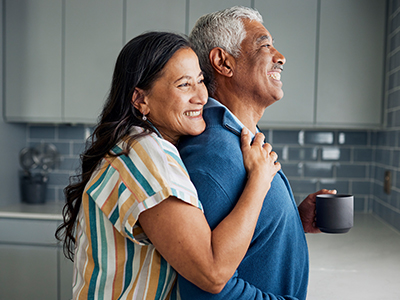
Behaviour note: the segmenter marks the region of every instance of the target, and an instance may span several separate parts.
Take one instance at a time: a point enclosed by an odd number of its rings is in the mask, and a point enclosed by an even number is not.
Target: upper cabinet
[[[316,123],[322,125],[377,126],[381,125],[381,115],[383,99],[384,57],[386,8],[386,1],[378,0],[334,0],[321,0],[321,9],[318,62],[318,75],[316,117]]]
[[[4,79],[5,115],[7,121],[25,121],[60,122],[62,115],[62,55],[63,51],[62,30],[62,0],[4,0],[5,17],[4,52],[5,58],[4,62],[5,74]]]
[[[110,88],[113,71],[117,56],[123,45],[123,1],[108,1],[88,0],[84,1],[76,0],[67,0],[65,4],[65,41],[64,84],[63,121],[74,123],[94,123],[98,117]]]
[[[136,36],[146,31],[156,30],[161,31],[170,31],[180,33],[185,33],[186,16],[186,0],[167,0],[169,1],[151,0],[142,1],[134,0],[127,0],[126,9],[126,42],[127,42]]]
[[[113,69],[118,53],[126,42],[144,31],[159,30],[188,33],[201,15],[235,5],[254,6],[263,16],[264,24],[275,40],[275,47],[287,58],[282,75],[284,97],[267,109],[259,124],[261,128],[278,127],[336,127],[375,128],[380,126],[383,97],[384,49],[385,42],[386,0],[225,0],[217,1],[173,0],[169,1],[151,0],[146,1],[132,0],[101,1],[57,0],[4,0],[5,22],[5,39],[4,114],[7,121],[17,122],[64,123],[81,123],[92,124],[96,122],[110,88]]]
[[[284,1],[272,0],[264,1],[256,0],[255,5],[263,15],[265,27],[269,29],[276,41],[276,48],[285,56],[287,61],[282,74],[284,97],[276,103],[267,108],[259,124],[263,128],[274,126],[287,127],[291,126],[365,128],[376,128],[382,125],[381,115],[383,99],[384,57],[386,10],[386,1],[376,0],[305,0],[300,2],[293,0]],[[278,20],[289,20],[284,22]]]
[[[286,124],[290,123],[305,124],[312,122],[314,115],[316,60],[315,59],[317,38],[316,34],[317,30],[317,25],[318,9],[317,0],[285,0],[284,2],[280,0],[255,0],[255,8],[263,15],[264,25],[273,37],[274,41],[274,47],[287,59],[281,76],[283,84],[284,97],[276,103],[267,108],[262,119],[259,123],[259,127],[266,127],[272,124]]]
[[[42,123],[95,123],[103,105],[110,86],[115,59],[123,44],[123,1],[115,1],[111,2],[91,0],[86,1],[72,0],[65,1],[59,0],[6,0],[4,8],[5,12],[5,116],[7,121]]]

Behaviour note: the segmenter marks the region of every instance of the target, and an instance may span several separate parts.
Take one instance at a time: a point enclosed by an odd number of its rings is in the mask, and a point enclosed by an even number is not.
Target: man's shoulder
[[[223,159],[230,159],[230,157],[240,154],[241,156],[240,143],[238,137],[228,131],[227,129],[222,126],[207,126],[206,130],[201,134],[197,136],[187,136],[180,141],[178,149],[183,160],[186,161],[189,159],[200,160],[204,163],[206,161],[218,158]]]
[[[180,141],[178,149],[180,153],[181,157],[189,172],[201,171],[214,174],[220,172],[217,170],[233,170],[237,168],[243,168],[242,158],[242,154],[240,146],[240,137],[231,132],[223,126],[216,124],[212,126],[207,125],[206,130],[201,134],[197,136],[187,136]]]

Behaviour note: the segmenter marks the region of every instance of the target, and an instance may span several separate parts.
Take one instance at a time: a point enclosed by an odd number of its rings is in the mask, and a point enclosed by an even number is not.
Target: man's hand
[[[335,194],[338,192],[335,190],[329,190],[323,189],[315,193],[308,195],[298,207],[298,209],[303,226],[304,232],[311,233],[319,233],[321,232],[316,225],[316,195],[323,194]]]

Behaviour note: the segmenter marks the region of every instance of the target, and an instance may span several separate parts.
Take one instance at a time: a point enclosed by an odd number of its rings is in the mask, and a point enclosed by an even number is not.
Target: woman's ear
[[[148,103],[145,91],[139,88],[135,88],[135,89],[132,96],[132,103],[137,110],[139,110],[142,114],[146,115],[148,114],[150,110],[148,106]]]
[[[211,64],[216,72],[224,76],[228,77],[232,77],[234,69],[233,68],[235,64],[235,61],[232,55],[231,55],[221,48],[220,47],[216,47],[211,50],[209,54],[209,57]]]

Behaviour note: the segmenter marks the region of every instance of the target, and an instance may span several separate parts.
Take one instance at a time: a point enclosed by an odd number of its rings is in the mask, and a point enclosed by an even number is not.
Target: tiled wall
[[[330,130],[321,131],[311,130],[269,130],[266,134],[268,140],[273,146],[279,157],[283,170],[289,179],[297,202],[299,203],[309,194],[321,189],[335,189],[340,193],[345,194],[349,193],[355,195],[355,210],[361,212],[367,212],[369,207],[369,201],[372,190],[370,182],[371,170],[371,162],[373,158],[373,141],[374,133],[367,131],[352,131]]]
[[[69,178],[71,175],[75,175],[79,165],[79,156],[83,151],[85,147],[85,141],[90,134],[92,128],[85,126],[66,126],[62,125],[58,126],[44,126],[28,125],[27,129],[28,133],[27,147],[34,147],[41,143],[51,143],[56,147],[60,155],[59,165],[49,173],[48,187],[46,201],[64,201],[63,193],[63,189],[69,182]],[[39,170],[34,170],[31,172],[36,172]]]
[[[273,144],[274,149],[279,155],[283,168],[291,183],[297,202],[303,200],[308,194],[323,188],[331,189],[335,188],[341,193],[351,193],[355,195],[355,210],[360,211],[368,211],[368,203],[372,190],[370,182],[371,174],[371,162],[373,158],[373,141],[374,133],[366,131],[313,131],[300,129],[298,130],[271,130],[264,132],[269,142]],[[85,138],[89,135],[91,128],[82,126],[28,126],[28,143],[30,147],[42,142],[53,143],[61,154],[61,164],[49,176],[47,201],[63,201],[62,190],[68,182],[68,177],[73,174],[79,166],[79,155],[84,148]]]
[[[386,80],[385,107],[384,114],[386,122],[386,130],[378,133],[376,141],[376,155],[373,163],[374,171],[374,175],[371,179],[373,184],[373,194],[371,208],[374,214],[384,220],[400,231],[400,0],[389,0],[388,5],[387,64]],[[383,192],[383,180],[385,171],[390,171],[392,176],[391,181],[391,193],[387,194]]]

